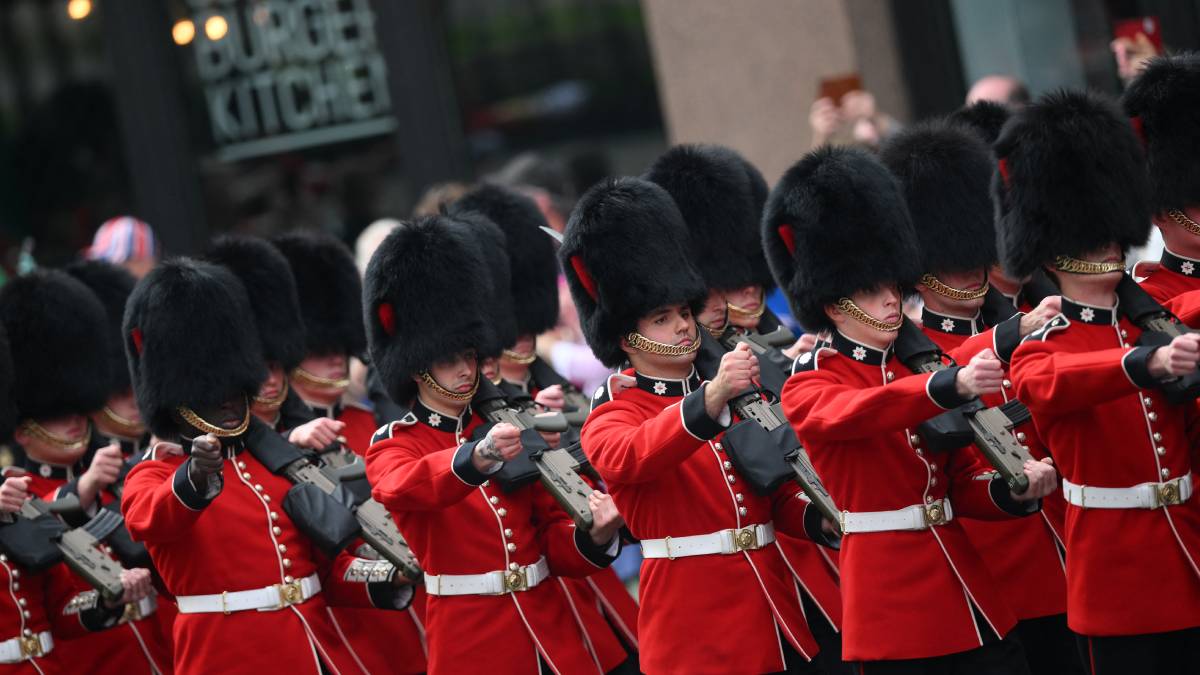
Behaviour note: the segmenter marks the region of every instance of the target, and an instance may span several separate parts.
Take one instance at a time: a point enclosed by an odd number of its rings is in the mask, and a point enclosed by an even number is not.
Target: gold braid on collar
[[[869,315],[854,303],[850,298],[842,297],[837,301],[837,306],[841,311],[857,321],[877,330],[885,332],[893,332],[898,331],[903,322],[903,318],[893,324],[887,323]]]

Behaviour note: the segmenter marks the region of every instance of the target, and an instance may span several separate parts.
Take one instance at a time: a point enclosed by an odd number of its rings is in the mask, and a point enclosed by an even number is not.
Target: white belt
[[[471,575],[438,575],[424,574],[425,588],[429,594],[441,596],[474,595],[501,595],[514,592],[524,591],[537,586],[549,577],[549,569],[546,560],[543,556],[534,565],[516,566],[512,569]]]
[[[708,534],[679,537],[667,537],[660,539],[645,539],[641,541],[643,558],[665,558],[672,559],[695,556],[716,554],[727,555],[743,551],[759,549],[775,541],[775,532],[772,523],[758,524],[738,529],[728,529]]]
[[[934,526],[940,526],[952,520],[953,516],[951,505],[948,499],[940,499],[930,503],[914,505],[901,509],[890,511],[864,512],[843,512],[841,518],[841,529],[844,534],[892,531],[909,531],[924,530]]]
[[[1065,501],[1073,505],[1084,508],[1111,509],[1152,509],[1164,506],[1181,504],[1189,499],[1193,491],[1192,475],[1189,474],[1166,482],[1148,482],[1125,488],[1108,488],[1076,485],[1065,479],[1061,482]]]
[[[310,576],[287,583],[276,584],[258,589],[215,594],[188,596],[178,596],[176,599],[180,613],[230,613],[249,610],[268,611],[276,610],[304,602],[320,592],[321,588],[319,577],[315,573]]]
[[[14,664],[49,653],[55,646],[50,632],[45,631],[34,635],[16,637],[0,642],[0,664]]]

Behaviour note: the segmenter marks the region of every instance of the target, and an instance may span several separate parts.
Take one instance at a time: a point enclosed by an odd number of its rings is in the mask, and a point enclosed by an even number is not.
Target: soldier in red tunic
[[[1036,426],[1062,473],[1062,488],[1067,504],[1065,524],[1068,624],[1081,637],[1081,658],[1093,673],[1175,673],[1189,670],[1195,662],[1194,647],[1200,633],[1200,504],[1194,496],[1191,472],[1197,439],[1195,403],[1171,404],[1160,387],[1163,382],[1195,370],[1200,353],[1200,335],[1184,335],[1161,347],[1135,347],[1141,331],[1121,315],[1114,291],[1123,274],[1125,251],[1146,241],[1150,219],[1150,187],[1135,132],[1112,102],[1085,93],[1061,92],[1046,95],[1013,117],[994,147],[1002,168],[994,184],[1001,257],[1012,275],[1025,276],[1042,267],[1051,271],[1063,293],[1062,314],[1025,340],[1012,356],[1012,377],[1018,397],[1030,408]]]
[[[389,563],[364,564],[337,547],[352,535],[332,530],[334,505],[290,482],[269,453],[275,431],[251,415],[248,404],[267,375],[246,292],[239,281],[224,267],[186,259],[163,262],[141,281],[130,298],[123,327],[130,369],[141,414],[160,441],[128,475],[121,505],[132,537],[145,543],[168,590],[175,596],[180,613],[175,622],[175,669],[183,674],[238,670],[249,672],[359,673],[359,664],[342,644],[326,610],[327,604],[406,609],[412,590]]]
[[[1200,289],[1200,221],[1200,162],[1195,154],[1200,141],[1200,55],[1193,53],[1153,58],[1123,93],[1122,103],[1144,145],[1151,184],[1151,207],[1154,225],[1161,231],[1165,247],[1157,265],[1143,263],[1134,267],[1134,276],[1145,276],[1141,283],[1143,288],[1162,304],[1183,293]]]
[[[964,364],[981,351],[990,350],[1006,362],[1022,338],[1059,312],[1059,296],[1049,296],[1035,311],[1009,318],[996,327],[985,327],[981,312],[997,260],[992,205],[989,190],[994,164],[988,147],[967,129],[952,123],[933,121],[907,129],[885,142],[879,158],[899,180],[916,232],[924,273],[916,288],[923,302],[922,331],[944,352]],[[964,518],[961,524],[1005,594],[1019,621],[1013,633],[1021,639],[1033,674],[1058,675],[1081,671],[1073,636],[1066,627],[1065,568],[1058,539],[1065,505],[1058,491],[1046,496],[1040,516],[999,521]],[[1014,431],[1014,435],[1036,458],[1047,458],[1031,422]],[[1015,397],[1007,376],[999,392],[981,397],[988,406],[1000,406]]]
[[[103,408],[112,388],[108,344],[114,337],[102,302],[80,281],[59,270],[41,270],[12,280],[0,290],[0,314],[9,335],[15,370],[15,395],[20,421],[14,437],[24,452],[24,464],[6,472],[6,476],[27,476],[27,493],[50,501],[73,493],[89,517],[115,497],[106,490],[117,480],[123,459],[116,444],[105,447],[84,470],[81,463],[93,431],[87,415]],[[151,615],[157,606],[156,599],[143,597],[150,593],[150,572],[145,566],[126,570],[122,575],[137,579],[139,598],[111,619],[118,629],[104,634],[85,634],[62,640],[56,648],[63,665],[104,672],[168,673],[172,665],[157,618]],[[97,592],[89,590],[89,595],[66,609],[76,612],[102,604]],[[78,587],[85,590],[88,584],[77,577]]]
[[[477,235],[464,223],[437,215],[401,225],[381,244],[367,268],[364,297],[372,362],[393,401],[406,408],[402,417],[380,428],[366,458],[374,497],[389,508],[426,573],[429,673],[459,672],[486,657],[489,673],[574,673],[603,672],[555,576],[587,576],[609,565],[620,547],[615,533],[619,522],[608,498],[595,491],[590,499],[595,525],[591,532],[580,532],[539,482],[507,492],[488,478],[538,435],[503,423],[488,427],[470,403],[480,383],[476,350],[495,342],[490,326],[491,276],[477,244]]]
[[[844,659],[858,661],[865,672],[1027,673],[1021,645],[1007,637],[1016,621],[1006,599],[962,527],[960,516],[1000,519],[1035,513],[1038,499],[1054,489],[1054,471],[1049,465],[1032,461],[1024,468],[1032,483],[1024,495],[1014,495],[969,449],[933,454],[915,432],[920,423],[977,396],[1001,390],[1002,364],[989,352],[932,374],[916,374],[895,358],[891,345],[902,322],[900,288],[920,277],[920,254],[910,218],[895,178],[873,157],[860,150],[825,148],[812,152],[787,171],[770,196],[763,224],[767,258],[796,315],[808,330],[830,330],[832,346],[802,355],[782,394],[783,409],[840,510],[843,537],[840,561],[844,609]]]
[[[646,173],[646,178],[666,189],[677,205],[689,230],[694,262],[708,289],[708,299],[698,321],[719,339],[727,331],[752,330],[769,333],[779,322],[766,309],[763,291],[775,285],[763,253],[759,228],[766,188],[760,173],[743,158],[728,148],[710,145],[683,145],[674,147],[658,158]],[[842,609],[836,571],[821,548],[812,541],[777,532],[776,541],[794,575],[809,625],[820,647],[819,663],[830,674],[849,668],[841,662],[840,628]],[[781,371],[778,379],[780,388],[787,372]],[[770,368],[772,364],[760,362],[760,368]]]
[[[775,540],[775,528],[797,536],[822,536],[819,513],[810,511],[794,483],[766,496],[754,492],[723,453],[722,433],[731,421],[727,402],[756,379],[759,365],[747,348],[726,353],[712,382],[702,382],[692,366],[701,338],[693,313],[708,292],[692,261],[685,224],[671,196],[655,183],[627,177],[596,186],[584,196],[571,216],[559,254],[589,346],[604,364],[615,367],[627,359],[633,365],[596,392],[593,410],[582,430],[583,450],[608,486],[633,535],[640,539],[645,560],[641,569],[639,626],[641,666],[646,673],[820,672],[813,660],[819,649],[808,628],[793,577]],[[618,382],[634,384],[618,392]]]

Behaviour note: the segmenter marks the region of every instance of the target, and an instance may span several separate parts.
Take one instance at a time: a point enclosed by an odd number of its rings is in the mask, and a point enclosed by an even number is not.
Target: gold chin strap
[[[1060,271],[1078,274],[1089,275],[1105,274],[1115,272],[1123,272],[1125,267],[1124,259],[1118,262],[1098,262],[1082,260],[1064,255],[1057,255],[1054,261],[1054,268]]]
[[[509,349],[502,350],[502,358],[507,361],[521,365],[527,365],[531,364],[537,359],[537,355],[536,351],[532,351],[527,354],[523,354]]]
[[[429,386],[437,395],[453,401],[462,402],[471,400],[478,390],[479,384],[479,376],[477,375],[475,382],[470,390],[463,393],[459,393],[448,390],[437,382],[428,371],[423,371],[418,374],[423,382]]]
[[[54,434],[32,419],[27,419],[21,424],[21,428],[27,433],[46,443],[54,446],[62,451],[71,452],[86,448],[90,440],[92,426],[88,425],[82,437],[74,440]]]
[[[695,338],[690,345],[685,346],[668,344],[652,340],[635,331],[624,336],[629,345],[635,349],[648,353],[673,357],[687,355],[697,352],[700,346],[700,340]]]
[[[704,329],[711,335],[715,338],[719,338],[723,335],[725,331],[725,327],[717,328],[711,327],[703,323],[697,322]]]
[[[921,283],[935,293],[944,297],[955,300],[972,300],[983,298],[989,290],[990,284],[985,277],[985,282],[979,289],[971,290],[958,289],[947,285],[931,274],[924,274],[921,279]]]
[[[726,302],[726,306],[731,313],[746,319],[751,320],[760,318],[764,313],[766,308],[765,301],[765,290],[760,293],[758,308],[752,311],[739,306],[732,303]]]
[[[292,377],[306,382],[316,387],[331,390],[344,390],[349,387],[350,381],[349,377],[336,379],[321,377],[316,375],[300,367],[296,367],[291,374]]]
[[[274,398],[265,398],[257,395],[253,396],[253,402],[262,407],[271,410],[277,410],[287,398],[290,388],[288,379],[285,377],[279,394]]]
[[[837,306],[841,311],[857,321],[877,330],[885,332],[893,332],[898,331],[903,322],[903,318],[893,324],[887,323],[873,317],[858,307],[850,298],[842,297],[837,301]]]
[[[129,419],[122,416],[115,412],[109,406],[105,405],[102,410],[103,416],[114,426],[120,430],[121,435],[130,438],[138,438],[144,434],[146,427],[142,422]]]
[[[1193,220],[1180,210],[1172,209],[1167,211],[1167,216],[1177,224],[1194,235],[1200,235],[1200,224]]]
[[[189,424],[198,430],[206,434],[211,434],[217,437],[233,437],[241,435],[247,430],[251,417],[250,407],[247,403],[246,416],[237,428],[229,429],[209,423],[188,407],[184,406],[178,406],[175,411]]]

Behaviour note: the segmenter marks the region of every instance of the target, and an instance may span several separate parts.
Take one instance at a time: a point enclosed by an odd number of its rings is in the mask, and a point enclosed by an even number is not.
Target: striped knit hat
[[[159,253],[157,240],[151,227],[145,222],[131,216],[126,215],[113,218],[103,223],[96,231],[91,247],[84,252],[87,259],[98,259],[117,264],[141,260],[153,260]]]

